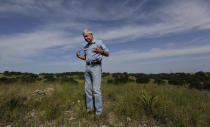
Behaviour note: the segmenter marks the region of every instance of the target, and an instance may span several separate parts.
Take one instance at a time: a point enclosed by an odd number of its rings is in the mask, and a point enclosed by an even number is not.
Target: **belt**
[[[92,65],[97,64],[101,64],[101,61],[89,61],[91,62],[86,62],[86,65]]]

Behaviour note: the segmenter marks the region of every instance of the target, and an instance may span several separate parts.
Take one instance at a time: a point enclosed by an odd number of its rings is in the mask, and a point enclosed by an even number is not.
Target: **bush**
[[[204,87],[204,83],[202,82],[198,79],[192,79],[189,83],[189,87],[192,88],[203,89]]]
[[[147,77],[141,77],[143,78],[138,78],[136,79],[136,83],[149,83],[150,79]]]
[[[8,76],[9,76],[9,71],[5,71],[4,70],[3,75]]]
[[[56,78],[54,78],[54,75],[44,75],[44,81],[47,82],[52,82],[56,81]]]
[[[210,80],[206,80],[205,82],[204,80],[204,87],[205,89],[209,89],[210,91]]]
[[[4,77],[0,78],[0,84],[6,84],[15,83],[17,80],[17,78],[11,78]]]
[[[142,91],[138,98],[142,103],[145,111],[147,114],[152,114],[153,112],[153,110],[158,100],[157,101],[157,96],[150,96],[143,91]]]
[[[111,79],[107,80],[108,85],[109,84],[113,84],[111,83],[115,82]]]
[[[164,84],[165,84],[165,81],[162,79],[156,78],[154,81],[154,83],[159,84],[157,85]]]
[[[113,80],[111,79],[109,79],[108,78],[107,83],[122,84],[123,84],[134,81],[134,80],[129,78],[130,76],[130,75],[124,72],[125,73],[116,73],[112,74]]]
[[[33,83],[37,81],[38,79],[39,81],[39,76],[34,74],[29,74],[31,75],[24,75],[21,77],[20,78],[21,82],[26,83]]]
[[[110,75],[110,73],[104,73],[106,72],[102,73],[102,77],[106,77]]]
[[[168,80],[168,83],[174,85],[183,85],[184,83],[184,81],[176,78],[172,78]]]

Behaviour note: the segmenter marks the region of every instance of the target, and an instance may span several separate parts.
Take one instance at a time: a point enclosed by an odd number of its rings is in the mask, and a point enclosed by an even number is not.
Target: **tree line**
[[[115,85],[121,84],[125,84],[129,82],[135,82],[139,84],[143,84],[142,83],[146,84],[152,81],[157,84],[160,85],[168,84],[181,86],[182,85],[186,85],[190,88],[205,89],[210,89],[210,72],[206,72],[198,71],[200,72],[192,73],[166,73],[154,74],[134,73],[126,73],[128,72],[120,73],[102,73],[102,77],[104,78],[108,77],[107,79],[107,83],[110,84],[117,84]],[[76,77],[81,80],[85,79],[84,78],[84,72],[73,72],[53,73],[45,73],[35,74],[31,73],[15,72],[4,71],[1,75],[0,80],[0,84],[7,84],[19,82],[26,83],[33,83],[37,81],[52,82],[58,81],[61,82],[78,83],[78,81],[74,79]]]
[[[5,71],[1,74],[3,75],[0,79],[0,84],[9,84],[18,82],[25,83],[33,83],[37,81],[49,82],[53,82],[57,81],[64,82],[77,83],[77,81],[72,77],[75,76],[82,78],[83,76],[83,72],[72,72],[56,73],[44,73],[36,74],[30,73],[24,72],[26,73],[18,72],[13,72]]]
[[[121,84],[131,82],[135,82],[141,84],[146,84],[152,81],[157,84],[160,85],[168,84],[182,86],[180,85],[185,85],[189,87],[189,88],[206,89],[210,89],[210,72],[206,72],[198,71],[200,72],[192,73],[169,73],[151,74],[137,73],[133,73],[129,74],[125,72],[123,73],[116,73],[112,74],[112,79],[108,79],[107,82],[108,83]]]

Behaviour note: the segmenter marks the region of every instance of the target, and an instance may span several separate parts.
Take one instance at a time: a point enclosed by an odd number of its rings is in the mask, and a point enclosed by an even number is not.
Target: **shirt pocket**
[[[84,49],[85,56],[87,54],[88,50],[89,49],[85,48]]]

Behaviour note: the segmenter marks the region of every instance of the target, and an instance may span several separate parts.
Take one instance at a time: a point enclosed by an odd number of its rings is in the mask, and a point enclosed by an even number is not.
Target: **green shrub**
[[[16,78],[11,78],[5,77],[1,77],[0,80],[0,84],[9,84],[17,82],[19,80]]]
[[[140,78],[140,77],[136,79],[136,83],[147,83],[151,80],[147,77],[144,77]]]
[[[108,84],[112,84],[114,81],[112,79],[108,79],[107,82]]]
[[[165,84],[166,82],[162,79],[157,78],[154,80],[154,84],[155,83],[159,85],[161,84]]]
[[[144,109],[145,110],[147,114],[153,114],[153,109],[156,104],[158,100],[157,101],[157,96],[150,96],[143,91],[142,91],[140,95],[138,97],[141,102],[142,102]]]

